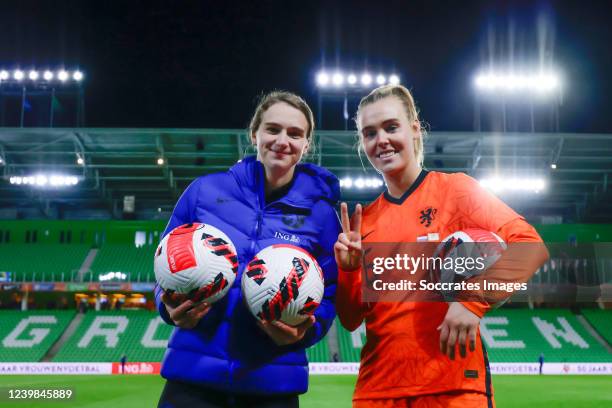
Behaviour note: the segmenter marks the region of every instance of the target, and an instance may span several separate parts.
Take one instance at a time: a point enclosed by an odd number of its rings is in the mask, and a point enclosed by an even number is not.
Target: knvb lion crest
[[[283,215],[282,218],[282,222],[290,228],[293,229],[298,229],[302,227],[305,221],[306,216],[300,215]]]
[[[437,211],[438,210],[432,207],[428,207],[420,211],[419,220],[420,218],[420,223],[427,227],[431,226],[432,222],[436,219],[435,218]]]

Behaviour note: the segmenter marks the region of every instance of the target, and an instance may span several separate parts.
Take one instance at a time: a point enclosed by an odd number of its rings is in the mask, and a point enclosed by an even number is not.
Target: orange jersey
[[[453,361],[439,351],[440,332],[436,329],[443,322],[449,304],[438,302],[381,302],[365,304],[361,300],[361,271],[348,272],[340,270],[336,306],[340,320],[347,329],[354,331],[365,318],[367,341],[361,353],[361,362],[354,400],[402,398],[421,395],[459,391],[473,391],[492,395],[487,357],[481,341],[477,341],[476,350],[464,358],[457,356]],[[399,200],[385,193],[364,209],[361,232],[363,242],[417,242],[417,237],[429,237],[429,241],[438,241],[456,231],[469,228],[478,228],[498,233],[506,242],[525,241],[541,242],[537,233],[523,218],[500,200],[485,190],[473,179],[462,173],[449,174],[422,171],[418,178]],[[464,303],[466,307],[481,316],[487,307]]]

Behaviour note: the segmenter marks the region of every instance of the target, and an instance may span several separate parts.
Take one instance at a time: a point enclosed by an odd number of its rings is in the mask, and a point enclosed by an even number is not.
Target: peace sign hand
[[[353,216],[352,223],[349,219],[347,203],[341,203],[341,217],[342,231],[339,235],[334,247],[335,258],[338,266],[343,270],[349,271],[354,270],[360,267],[362,258],[361,233],[362,208],[360,204],[357,204]]]

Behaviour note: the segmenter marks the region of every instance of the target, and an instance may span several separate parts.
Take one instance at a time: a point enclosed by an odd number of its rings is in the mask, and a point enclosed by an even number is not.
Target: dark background
[[[513,54],[515,61],[538,61],[538,55],[560,69],[565,83],[559,130],[566,132],[611,132],[608,96],[612,93],[611,2],[605,1],[349,1],[257,1],[35,1],[3,2],[0,17],[0,66],[7,68],[79,67],[85,74],[86,127],[150,127],[241,128],[247,125],[258,94],[274,89],[287,89],[303,95],[316,110],[315,72],[322,66],[399,72],[403,83],[413,91],[423,117],[434,131],[472,131],[474,92],[470,81],[486,60],[504,64]],[[325,120],[325,128],[343,128],[342,116],[331,112]]]

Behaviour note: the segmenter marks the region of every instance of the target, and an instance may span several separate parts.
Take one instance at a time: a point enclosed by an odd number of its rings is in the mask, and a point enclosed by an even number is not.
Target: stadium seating
[[[352,333],[343,328],[338,318],[336,319],[336,323],[338,335],[338,339],[340,358],[342,362],[359,362],[361,350],[366,341],[365,336],[365,325],[363,324]]]
[[[94,261],[91,266],[94,281],[97,281],[99,276],[111,272],[121,272],[128,275],[127,279],[133,282],[141,281],[142,282],[154,281],[153,258],[156,246],[150,245],[146,245],[139,247],[128,244],[105,244],[100,248]]]
[[[577,319],[570,311],[557,309],[541,310],[500,309],[492,312],[486,316],[481,324],[481,334],[488,349],[490,360],[494,362],[536,362],[542,352],[547,362],[602,362],[612,361],[612,355],[590,335]]]
[[[500,309],[489,313],[481,322],[481,334],[491,362],[538,362],[539,353],[543,353],[547,362],[605,362],[612,361],[612,355],[590,335],[570,311],[557,309],[548,310]],[[358,362],[361,345],[365,342],[364,325],[351,334],[338,323],[338,336],[341,360],[345,362]],[[593,313],[600,316],[596,327],[610,327],[610,312]]]
[[[537,362],[540,353],[544,353],[547,362],[612,362],[612,355],[590,335],[570,311],[559,309],[546,310],[502,309],[493,311],[484,318],[481,325],[481,334],[491,362]],[[154,311],[91,311],[86,314],[74,333],[52,360],[60,362],[117,362],[124,353],[130,361],[161,361],[172,329],[162,321]],[[29,362],[40,361],[66,328],[75,315],[75,311],[0,311],[0,362]],[[353,333],[349,333],[336,321],[340,362],[359,362],[361,349],[365,341],[365,329],[363,325]],[[611,311],[585,310],[584,314],[592,325],[609,341]],[[327,337],[306,351],[311,362],[327,362],[332,360]]]
[[[0,361],[7,362],[33,362],[40,361],[61,335],[75,315],[75,311],[30,311],[26,312],[18,311],[0,311]]]
[[[79,244],[2,244],[0,248],[0,271],[11,272],[12,280],[17,281],[62,281],[62,273],[64,281],[69,281],[73,273],[77,272],[85,259],[89,250],[89,245]]]
[[[608,343],[612,345],[612,310],[588,309],[583,309],[582,313],[590,323],[604,339],[606,339]]]
[[[327,338],[324,338],[323,340],[311,347],[306,350],[309,362],[330,362],[330,352],[329,347],[327,342]]]
[[[118,362],[124,353],[129,361],[161,361],[171,333],[172,327],[163,322],[156,312],[144,311],[102,311],[100,312],[88,312],[76,331],[69,340],[60,350],[53,360],[59,362],[80,362],[85,361],[108,362]]]

